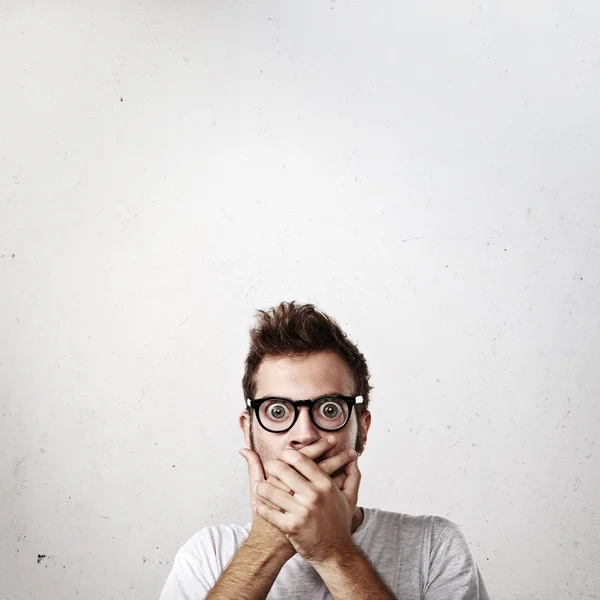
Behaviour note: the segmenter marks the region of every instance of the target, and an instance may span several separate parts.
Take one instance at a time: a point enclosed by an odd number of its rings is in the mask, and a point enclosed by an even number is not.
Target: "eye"
[[[338,417],[341,412],[341,408],[338,402],[332,400],[330,401],[326,401],[320,405],[319,410],[320,414],[324,417],[328,419],[334,419]]]
[[[268,418],[275,421],[280,420],[286,420],[292,412],[287,404],[282,402],[274,401],[266,404],[263,410],[267,417]]]

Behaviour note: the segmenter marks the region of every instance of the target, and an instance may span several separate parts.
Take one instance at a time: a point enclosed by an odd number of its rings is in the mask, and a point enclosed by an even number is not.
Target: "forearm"
[[[356,546],[353,550],[339,557],[334,557],[326,563],[313,565],[324,582],[334,600],[397,600],[364,555],[360,551]]]
[[[280,570],[290,557],[282,554],[269,552],[249,538],[240,548],[207,596],[207,600],[229,600],[233,598],[241,600],[264,600],[269,592]]]

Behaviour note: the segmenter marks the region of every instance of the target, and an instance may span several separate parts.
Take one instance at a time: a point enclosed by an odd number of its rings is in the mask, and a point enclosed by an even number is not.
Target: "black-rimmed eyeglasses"
[[[345,427],[349,420],[352,413],[353,405],[363,403],[363,396],[324,395],[314,399],[297,401],[276,397],[268,397],[260,399],[247,399],[247,406],[253,409],[262,428],[273,433],[283,433],[292,428],[298,419],[300,406],[308,406],[311,420],[318,429],[325,431],[336,431]]]

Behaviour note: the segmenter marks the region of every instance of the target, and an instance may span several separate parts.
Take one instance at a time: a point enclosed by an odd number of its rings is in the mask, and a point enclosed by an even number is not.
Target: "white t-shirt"
[[[364,507],[364,520],[352,535],[353,542],[367,557],[382,579],[399,600],[490,600],[474,558],[463,535],[457,525],[445,518],[434,516],[414,516]],[[245,525],[217,525],[203,528],[185,543],[176,554],[173,566],[159,600],[201,600],[206,597],[249,534],[251,527],[249,523]],[[316,570],[297,553],[281,569],[268,595],[266,600],[331,600],[331,596]]]

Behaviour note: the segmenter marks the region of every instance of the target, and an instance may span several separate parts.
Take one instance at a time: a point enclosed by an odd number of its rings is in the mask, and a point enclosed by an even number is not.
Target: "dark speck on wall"
[[[13,252],[12,257],[13,258],[15,258],[15,254]]]
[[[42,554],[38,554],[37,557],[37,564],[39,564],[43,561],[42,560],[46,558],[46,555]]]

